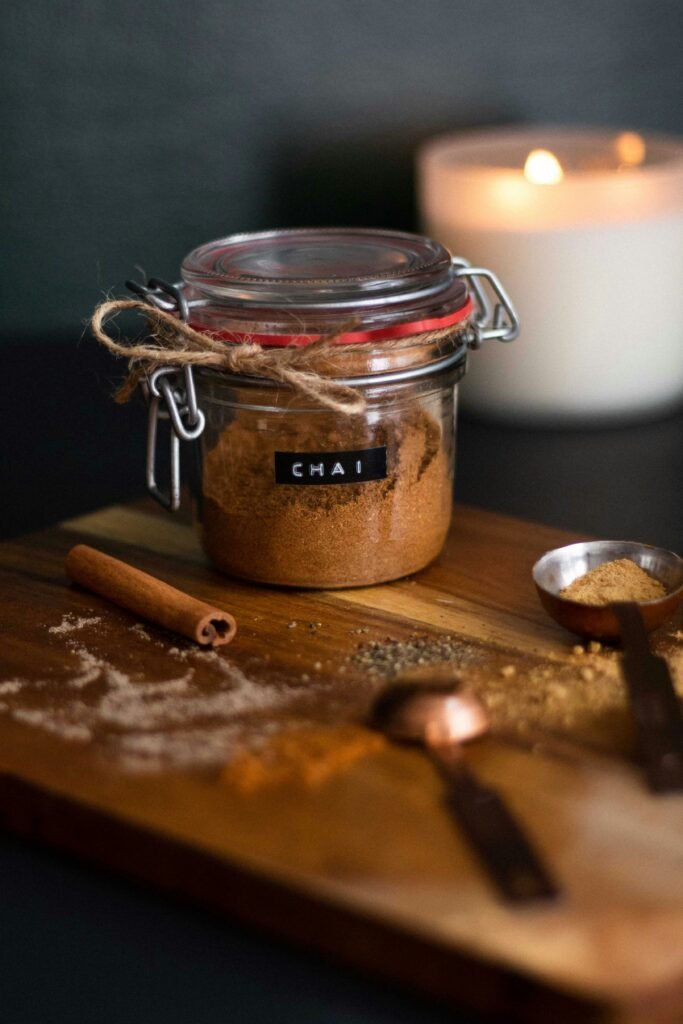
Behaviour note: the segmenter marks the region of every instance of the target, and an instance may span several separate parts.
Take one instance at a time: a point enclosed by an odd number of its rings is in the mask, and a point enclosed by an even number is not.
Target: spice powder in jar
[[[228,574],[269,584],[328,588],[366,585],[394,579],[421,569],[440,553],[450,525],[454,466],[457,383],[465,371],[468,343],[481,335],[462,266],[438,243],[420,236],[390,231],[312,229],[231,236],[202,246],[186,256],[182,269],[190,326],[227,345],[260,345],[265,363],[287,368],[291,354],[307,348],[304,372],[274,380],[261,374],[195,369],[199,405],[206,419],[195,489],[197,515],[206,552],[213,563]],[[514,336],[517,324],[510,306],[511,324],[490,334]]]

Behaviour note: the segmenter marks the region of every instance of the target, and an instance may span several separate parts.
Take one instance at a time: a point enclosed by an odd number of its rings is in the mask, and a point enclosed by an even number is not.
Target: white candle
[[[462,388],[463,407],[489,418],[545,423],[612,422],[661,411],[683,400],[683,141],[596,129],[523,127],[472,132],[430,140],[419,151],[419,195],[424,232],[475,264],[489,267],[500,277],[521,317],[521,337],[509,346],[488,342],[472,361]]]

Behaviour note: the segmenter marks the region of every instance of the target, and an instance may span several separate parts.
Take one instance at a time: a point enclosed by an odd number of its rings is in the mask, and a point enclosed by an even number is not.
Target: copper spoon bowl
[[[549,551],[534,564],[532,575],[542,605],[553,619],[570,631],[583,636],[600,639],[614,639],[620,637],[620,627],[615,612],[609,605],[591,606],[561,597],[560,592],[576,579],[603,563],[624,558],[632,560],[662,584],[668,593],[662,598],[638,604],[646,630],[651,633],[672,616],[683,600],[683,559],[675,553],[662,548],[628,541],[591,541],[573,544]]]
[[[391,685],[376,700],[373,709],[371,723],[374,727],[390,735],[393,739],[404,742],[423,743],[430,723],[438,721],[447,723],[448,739],[454,744],[464,743],[488,733],[490,722],[485,705],[475,694],[456,690],[454,682],[427,685],[419,683],[403,682]]]

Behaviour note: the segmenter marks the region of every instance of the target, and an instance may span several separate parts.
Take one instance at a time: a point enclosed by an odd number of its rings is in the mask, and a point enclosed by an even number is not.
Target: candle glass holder
[[[424,230],[451,249],[465,251],[474,262],[491,267],[510,286],[524,324],[524,335],[513,354],[503,350],[495,361],[485,350],[462,388],[463,409],[490,420],[557,426],[612,424],[661,414],[683,402],[683,289],[683,141],[671,138],[600,129],[526,126],[470,132],[428,140],[418,153],[420,205]]]

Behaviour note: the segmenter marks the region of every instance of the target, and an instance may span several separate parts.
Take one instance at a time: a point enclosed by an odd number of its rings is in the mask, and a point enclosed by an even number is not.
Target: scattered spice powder
[[[303,673],[298,679],[269,677],[267,681],[243,670],[219,651],[199,651],[192,645],[170,647],[141,630],[130,631],[139,645],[153,649],[159,666],[157,679],[150,680],[138,672],[138,658],[117,653],[115,665],[109,659],[113,648],[107,623],[85,625],[77,638],[69,631],[54,635],[53,643],[68,652],[67,672],[32,680],[13,677],[0,681],[0,713],[71,744],[91,745],[104,765],[131,772],[154,772],[221,768],[230,760],[242,761],[244,773],[234,785],[248,787],[253,776],[255,788],[281,780],[313,787],[345,767],[345,756],[334,753],[344,735],[345,723],[364,722],[379,688],[401,675],[420,673],[426,681],[437,675],[471,690],[487,703],[494,733],[514,735],[533,746],[547,736],[626,756],[633,748],[633,731],[617,650],[593,644],[544,657],[499,648],[452,634],[414,634],[406,638],[364,642],[336,669],[345,681],[336,687],[327,679]],[[678,618],[668,635],[655,640],[656,652],[666,656],[679,694],[683,697],[683,631]],[[289,764],[285,739],[282,748],[275,741],[283,731],[294,741],[293,726],[310,737],[303,764]],[[368,732],[355,724],[349,735],[349,759],[365,756]],[[267,762],[261,773],[248,767],[262,751]],[[332,754],[323,753],[327,736]]]
[[[222,780],[245,795],[259,790],[291,784],[302,785],[307,788],[316,788],[369,755],[377,753],[386,747],[386,740],[378,733],[353,725],[338,727],[314,726],[281,733],[273,737],[258,751],[246,751],[232,760],[222,772]]]
[[[618,559],[601,564],[575,580],[560,592],[560,596],[586,605],[599,606],[621,601],[645,602],[659,599],[666,595],[666,588],[656,579],[630,559]]]
[[[63,618],[60,626],[46,629],[54,636],[53,644],[64,651],[64,671],[35,679],[8,678],[0,681],[0,713],[70,744],[94,747],[103,764],[132,772],[152,772],[221,767],[229,758],[253,747],[283,727],[282,711],[304,719],[314,701],[324,699],[327,683],[323,680],[308,685],[265,681],[248,674],[222,653],[199,650],[193,645],[169,647],[142,628],[128,627],[138,643],[153,649],[160,676],[150,681],[139,668],[136,657],[119,652],[112,656],[113,647],[106,620],[68,615]]]
[[[102,620],[100,616],[84,617],[78,617],[70,613],[64,615],[60,624],[49,628],[48,632],[52,634],[65,634],[84,629],[86,627],[99,624]]]
[[[451,440],[443,438],[441,426],[433,416],[411,404],[409,409],[383,413],[379,420],[367,415],[342,417],[334,413],[287,412],[266,422],[247,410],[240,410],[217,438],[217,442],[203,460],[202,536],[207,553],[214,563],[231,575],[274,584],[320,587],[356,586],[394,579],[421,569],[440,552],[450,525],[452,498]],[[274,473],[275,451],[302,452],[354,451],[378,447],[386,447],[387,478],[362,482],[306,486],[276,483]]]
[[[19,679],[13,679],[0,682],[0,695],[7,695],[19,693],[25,685],[24,681]]]
[[[490,646],[450,634],[435,636],[412,636],[405,640],[388,639],[361,644],[349,660],[350,665],[361,670],[378,684],[400,677],[417,678],[417,671],[426,682],[438,678],[470,690],[483,700],[490,713],[493,732],[513,736],[534,745],[545,737],[552,737],[596,750],[627,755],[633,750],[633,728],[620,666],[620,655],[613,648],[576,645],[565,654],[542,657],[504,650],[492,651]],[[667,657],[679,694],[683,695],[683,646],[670,639]]]
[[[415,634],[405,640],[396,640],[388,638],[384,641],[371,641],[360,645],[350,660],[354,666],[362,669],[372,676],[379,676],[390,679],[409,670],[425,666],[449,665],[455,667],[460,666],[473,656],[475,648],[458,637],[450,635],[422,636]]]

